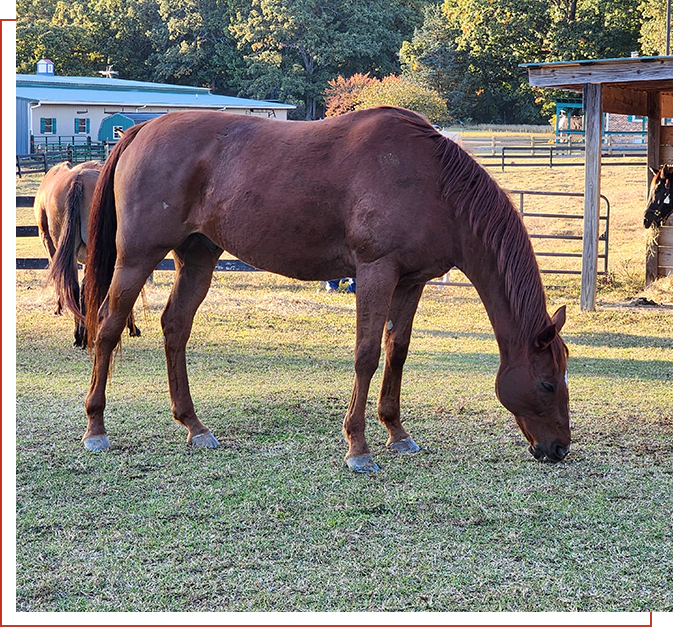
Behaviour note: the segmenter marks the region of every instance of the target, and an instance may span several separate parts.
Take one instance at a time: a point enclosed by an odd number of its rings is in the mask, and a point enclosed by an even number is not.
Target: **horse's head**
[[[570,426],[566,363],[567,351],[559,333],[565,321],[565,307],[561,307],[552,317],[552,323],[538,333],[526,354],[510,359],[508,363],[502,362],[496,381],[496,392],[500,401],[514,415],[518,425],[530,444],[529,450],[536,459],[559,462],[568,454],[570,446]]]
[[[663,165],[658,173],[651,168],[653,178],[651,182],[647,204],[644,216],[644,227],[648,228],[652,225],[659,227],[672,213],[672,174],[673,170],[671,165]]]

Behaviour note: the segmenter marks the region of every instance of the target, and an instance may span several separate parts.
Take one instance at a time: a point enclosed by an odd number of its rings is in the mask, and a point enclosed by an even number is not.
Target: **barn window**
[[[56,118],[40,118],[40,134],[56,134]]]
[[[121,139],[124,128],[123,126],[113,126],[112,131],[112,139],[115,140],[119,140]]]
[[[90,118],[75,118],[74,125],[74,131],[76,134],[83,133],[90,133]]]

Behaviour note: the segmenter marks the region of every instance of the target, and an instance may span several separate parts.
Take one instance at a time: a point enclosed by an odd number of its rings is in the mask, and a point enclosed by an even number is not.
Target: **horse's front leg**
[[[383,380],[378,405],[378,414],[380,422],[385,425],[389,433],[388,446],[397,452],[417,452],[420,448],[402,426],[400,416],[400,396],[403,368],[408,352],[414,316],[425,284],[396,287],[389,311],[385,334],[385,346],[386,354]]]
[[[349,448],[345,460],[350,469],[360,472],[374,471],[379,469],[373,459],[365,437],[365,412],[368,393],[371,379],[378,366],[381,349],[381,342],[383,330],[392,295],[398,280],[397,272],[381,260],[374,263],[359,266],[357,272],[357,283],[356,296],[357,318],[355,360],[355,381],[352,395],[343,426],[344,432]]]
[[[185,351],[196,311],[208,292],[214,268],[221,253],[222,249],[210,250],[197,236],[192,236],[174,252],[176,267],[176,277],[173,288],[161,320],[164,335],[169,385],[173,418],[188,429],[188,442],[194,446],[213,448],[219,446],[218,441],[204,424],[197,417],[189,388]]]

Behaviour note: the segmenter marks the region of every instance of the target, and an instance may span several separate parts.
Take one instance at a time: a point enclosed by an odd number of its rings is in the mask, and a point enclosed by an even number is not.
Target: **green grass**
[[[569,458],[556,466],[535,462],[512,418],[496,399],[493,391],[498,349],[481,303],[472,289],[428,287],[419,309],[404,381],[403,410],[405,424],[423,449],[417,456],[396,456],[385,450],[386,430],[376,423],[374,389],[368,412],[368,438],[382,472],[363,477],[345,469],[341,423],[351,391],[355,309],[352,295],[327,295],[314,283],[301,283],[263,273],[220,273],[198,314],[188,352],[192,391],[199,415],[222,442],[218,450],[196,451],[185,447],[185,430],[171,420],[159,319],[173,274],[159,272],[147,292],[147,313],[138,315],[143,337],[125,340],[109,386],[107,424],[113,448],[102,454],[85,453],[79,440],[86,424],[83,405],[92,366],[87,355],[71,347],[72,319],[53,316],[50,292],[41,290],[42,272],[17,272],[17,611],[672,611],[672,369],[671,310],[607,306],[592,314],[577,312],[577,286],[549,289],[550,310],[565,303],[570,309],[564,335],[571,351],[570,378],[573,442]]]
[[[352,295],[327,295],[314,283],[304,284],[266,274],[219,273],[197,317],[188,353],[192,390],[200,417],[215,433],[223,446],[214,451],[193,451],[185,446],[185,430],[171,420],[159,319],[173,275],[157,271],[155,284],[147,289],[147,313],[137,310],[143,337],[125,340],[108,389],[107,425],[113,446],[106,454],[86,454],[79,441],[86,423],[83,405],[92,366],[86,354],[72,348],[72,319],[53,316],[52,292],[41,289],[45,273],[17,271],[17,611],[672,611],[671,467],[672,435],[672,309],[626,307],[639,293],[671,304],[671,279],[643,293],[645,172],[640,168],[603,168],[602,189],[612,202],[611,273],[599,286],[597,313],[578,312],[578,279],[546,275],[550,310],[566,303],[573,438],[572,453],[557,466],[536,463],[511,418],[493,392],[498,350],[482,304],[471,289],[428,287],[420,305],[404,382],[403,415],[406,426],[423,448],[416,456],[397,457],[385,449],[386,431],[376,422],[375,403],[380,374],[374,377],[368,414],[368,439],[383,472],[367,477],[346,470],[341,424],[351,391],[355,309]],[[490,170],[504,187],[583,191],[581,168]],[[38,239],[17,239],[17,256],[45,256]],[[22,180],[18,194],[35,194],[40,176]],[[33,224],[31,208],[17,210],[17,224]]]

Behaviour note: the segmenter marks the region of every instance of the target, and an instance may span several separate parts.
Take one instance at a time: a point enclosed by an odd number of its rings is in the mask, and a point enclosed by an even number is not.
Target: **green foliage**
[[[549,114],[552,91],[537,92],[528,86],[527,73],[518,64],[534,61],[628,56],[635,49],[651,55],[665,52],[664,3],[657,0],[491,0],[446,0],[438,5],[429,0],[77,0],[18,0],[16,68],[19,73],[34,73],[36,62],[44,56],[54,61],[58,75],[93,75],[111,63],[120,78],[208,86],[215,92],[286,101],[299,106],[295,114],[310,120],[322,114],[326,89],[339,76],[368,75],[379,79],[401,71],[406,80],[436,91],[445,100],[449,117],[480,122],[537,123]]]
[[[642,0],[639,6],[639,10],[642,15],[642,22],[639,41],[640,41],[642,53],[646,55],[665,55],[667,50],[666,33],[667,28],[666,19],[666,12],[667,3],[660,0]],[[672,16],[670,14],[670,29],[671,25]],[[670,41],[670,55],[672,49]]]
[[[437,123],[446,122],[448,115],[446,103],[438,93],[432,89],[405,77],[391,75],[381,80],[374,80],[363,88],[359,97],[360,102],[355,109],[362,109],[382,105],[397,106],[406,108],[425,115],[432,122]]]
[[[527,73],[518,65],[527,62],[629,56],[630,52],[638,49],[639,11],[631,0],[458,0],[446,0],[440,7],[431,7],[425,11],[424,25],[401,47],[401,60],[405,74],[415,77],[438,90],[447,101],[450,114],[457,118],[482,122],[534,123],[544,121],[543,115],[549,114],[550,91],[537,92],[529,87]]]
[[[239,82],[239,77],[244,70],[245,64],[237,49],[237,43],[228,26],[235,14],[236,2],[232,0],[162,0],[158,3],[161,22],[154,31],[155,51],[149,58],[153,69],[153,81],[209,86],[216,93],[236,93]]]
[[[250,7],[238,11],[231,27],[248,64],[247,75],[243,82],[245,92],[255,97],[272,98],[303,102],[306,120],[317,117],[323,93],[330,80],[340,74],[372,71],[376,73],[397,69],[396,55],[406,31],[411,31],[414,15],[414,3],[397,0],[393,2],[382,0],[251,0]]]

